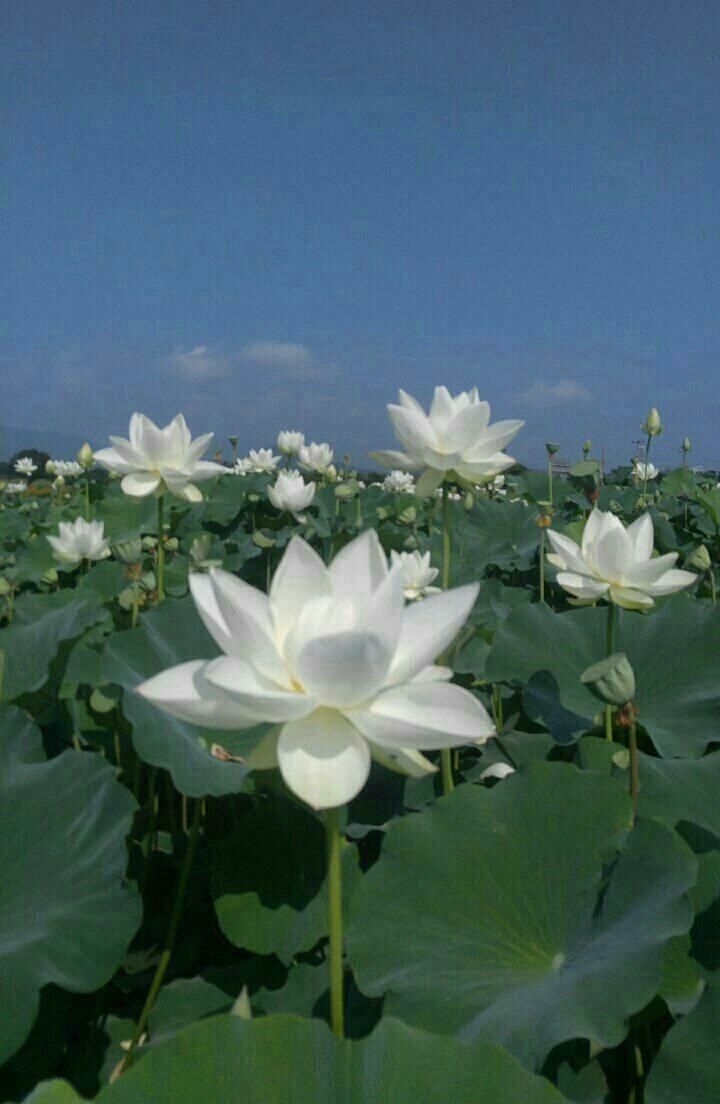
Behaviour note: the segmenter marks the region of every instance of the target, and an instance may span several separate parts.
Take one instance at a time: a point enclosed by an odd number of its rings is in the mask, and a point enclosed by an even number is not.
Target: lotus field
[[[476,389],[456,395],[438,386],[428,410],[404,391],[387,408],[398,449],[370,454],[359,473],[329,445],[287,429],[268,447],[220,464],[209,434],[194,438],[181,414],[163,429],[139,413],[104,448],[39,469],[31,455],[18,458],[0,493],[0,1100],[55,1104],[91,1099],[108,1104],[644,1104],[716,1104],[720,1099],[720,617],[716,605],[720,486],[685,462],[662,474],[653,464],[653,441],[664,428],[654,407],[644,419],[644,462],[603,472],[587,440],[566,476],[555,472],[556,443],[547,442],[547,469],[523,472],[508,452],[523,423],[494,421]]]

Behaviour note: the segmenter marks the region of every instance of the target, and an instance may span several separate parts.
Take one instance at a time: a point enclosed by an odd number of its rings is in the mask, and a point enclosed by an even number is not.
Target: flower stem
[[[344,1037],[343,953],[342,891],[341,878],[341,853],[340,808],[326,809],[325,816],[327,856],[328,925],[329,937],[328,957],[330,986],[330,1018],[332,1032],[340,1038]]]
[[[613,602],[609,600],[608,605],[606,632],[606,655],[609,656],[613,653],[614,643],[615,613],[615,606]],[[613,736],[612,711],[612,706],[606,704],[605,711],[605,735],[607,740],[612,742]]]
[[[449,587],[450,577],[451,544],[450,539],[450,515],[448,483],[443,481],[442,492],[443,551],[441,583],[442,589],[446,591]],[[447,795],[453,791],[454,787],[452,769],[451,750],[446,748],[441,750],[441,773],[443,794]]]
[[[196,800],[192,823],[170,921],[162,953],[129,1048],[117,1071],[117,1077],[132,1064],[134,1053],[142,1036],[145,1032],[147,1022],[162,984],[172,953],[181,916],[190,873],[198,841],[201,807],[201,800]]]
[[[634,721],[630,724],[629,733],[629,752],[630,760],[629,764],[630,770],[630,793],[632,804],[633,820],[636,818],[638,809],[638,801],[639,779],[636,725]]]
[[[164,493],[158,497],[158,536],[156,566],[157,602],[164,600],[164,574],[165,558],[164,535]]]

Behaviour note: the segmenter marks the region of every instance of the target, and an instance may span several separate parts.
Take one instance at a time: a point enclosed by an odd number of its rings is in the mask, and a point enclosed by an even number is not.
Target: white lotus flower
[[[250,470],[256,473],[274,474],[281,457],[279,456],[274,456],[271,449],[260,449],[258,450],[250,449],[248,459],[251,466]]]
[[[19,494],[24,492],[27,488],[28,484],[23,481],[11,481],[6,484],[5,489],[6,493],[11,494]]]
[[[73,523],[59,522],[59,536],[47,536],[48,541],[52,547],[55,558],[64,563],[76,564],[85,559],[92,561],[104,559],[110,555],[109,541],[104,537],[104,523],[100,521],[87,522],[84,518],[78,517]]]
[[[438,569],[430,567],[430,551],[422,554],[418,551],[408,552],[399,552],[391,550],[391,562],[393,567],[398,566],[401,573],[405,598],[412,601],[433,593],[439,593],[441,588],[431,585],[437,577],[439,573]]]
[[[508,420],[489,425],[490,407],[486,401],[480,401],[477,388],[453,397],[445,386],[435,388],[434,397],[428,415],[413,397],[399,390],[399,405],[388,404],[387,410],[397,435],[406,451],[388,450],[370,453],[376,460],[394,469],[409,471],[425,469],[422,479],[423,493],[429,493],[442,482],[448,472],[454,471],[460,476],[474,483],[483,482],[510,467],[515,461],[501,450],[516,436],[524,421]]]
[[[297,455],[305,443],[304,433],[294,431],[282,430],[278,435],[277,442],[277,447],[284,456]]]
[[[384,480],[382,486],[387,490],[396,493],[404,493],[415,494],[415,483],[414,478],[411,473],[398,470],[393,470]]]
[[[643,463],[644,462],[634,461],[634,471],[636,478],[642,481],[650,481],[656,478],[659,473],[659,469],[654,466],[651,462]]]
[[[278,510],[290,512],[297,516],[299,512],[307,508],[313,500],[316,488],[316,483],[306,483],[298,471],[280,472],[274,485],[267,488],[267,494],[270,501]]]
[[[129,495],[143,497],[152,494],[160,495],[166,490],[185,501],[194,502],[202,501],[203,496],[196,483],[225,473],[226,469],[220,464],[200,459],[214,435],[209,433],[193,440],[183,415],[179,414],[162,430],[143,414],[134,413],[130,419],[129,439],[110,436],[113,447],[95,452],[95,461],[108,470],[122,475],[122,490]]]
[[[37,466],[33,461],[31,457],[26,456],[20,458],[15,462],[14,467],[15,472],[22,475],[31,476],[37,471]]]
[[[349,801],[364,787],[372,759],[414,776],[434,769],[420,751],[486,741],[496,731],[482,704],[469,690],[447,683],[453,672],[432,664],[457,635],[477,598],[478,583],[463,586],[405,606],[400,570],[390,569],[375,532],[368,530],[342,548],[328,567],[305,541],[293,536],[275,573],[269,596],[221,569],[190,576],[190,587],[199,613],[224,655],[211,661],[195,660],[171,668],[140,684],[137,691],[165,711],[188,722],[215,729],[242,730],[267,721],[275,726],[246,760],[251,769],[278,765],[289,789],[316,809],[333,808]]]
[[[305,470],[316,472],[322,474],[326,472],[331,467],[334,453],[329,444],[312,442],[310,445],[304,445],[299,449],[298,456],[300,464]]]
[[[691,584],[697,577],[694,573],[673,568],[679,554],[672,553],[653,558],[654,530],[651,516],[646,513],[626,527],[613,513],[593,509],[587,521],[583,533],[581,547],[565,536],[548,529],[547,533],[554,551],[546,557],[559,570],[557,582],[574,597],[593,600],[603,597],[628,610],[653,606],[655,597],[674,593]]]

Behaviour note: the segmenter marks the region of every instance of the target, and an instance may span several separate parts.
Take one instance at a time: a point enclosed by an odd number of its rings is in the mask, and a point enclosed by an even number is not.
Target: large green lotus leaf
[[[627,1017],[644,1006],[658,991],[663,947],[670,937],[688,931],[694,913],[686,894],[696,879],[697,863],[689,849],[671,829],[653,821],[639,821],[623,845],[630,819],[628,799],[610,779],[566,764],[534,762],[490,789],[464,785],[420,814],[395,822],[385,837],[381,858],[363,879],[351,903],[347,949],[359,988],[369,996],[386,995],[386,1011],[423,1028],[498,1041],[527,1065],[540,1065],[552,1046],[579,1037],[615,1047],[625,1036]],[[603,864],[621,851],[602,899]]]
[[[471,513],[467,513],[459,503],[451,503],[451,585],[455,586],[480,579],[489,565],[508,569],[517,568],[525,570],[532,566],[539,546],[539,530],[535,520],[537,511],[522,500],[510,501],[478,500]],[[422,550],[430,549],[434,566],[440,566],[442,559],[442,533],[436,521],[431,540],[422,540]]]
[[[672,1028],[666,1037],[650,1071],[644,1097],[646,1104],[716,1104],[720,1099],[720,1049],[718,1045],[718,1029],[720,1025],[720,975],[716,974],[711,979],[698,1005],[691,1013]]]
[[[48,678],[50,665],[62,642],[80,636],[84,630],[104,618],[106,614],[96,594],[90,593],[80,595],[69,589],[52,595],[33,595],[34,603],[26,608],[20,605],[17,622],[0,630],[0,653],[4,653],[4,676],[2,682],[2,696],[4,700],[12,700],[25,693],[39,689]],[[25,618],[30,618],[30,608],[33,612],[32,619],[25,622]]]
[[[214,796],[237,792],[242,789],[247,772],[241,763],[211,755],[211,747],[217,743],[237,754],[252,749],[262,736],[256,731],[235,735],[227,732],[198,728],[168,715],[132,691],[142,681],[172,666],[191,659],[211,659],[219,653],[217,647],[205,629],[191,597],[177,600],[168,599],[142,617],[139,627],[115,634],[109,638],[104,650],[102,669],[105,681],[116,683],[124,688],[122,706],[124,715],[133,726],[133,744],[144,762],[169,769],[178,790],[191,797]]]
[[[274,954],[288,965],[296,953],[309,950],[327,933],[327,901],[325,889],[325,831],[318,819],[302,807],[282,797],[267,796],[239,821],[238,826],[215,847],[213,855],[212,890],[219,923],[226,937],[236,945],[261,955]],[[349,898],[358,874],[354,848],[348,846],[343,857],[345,895]]]
[[[484,1043],[468,1044],[448,1037],[434,1036],[387,1018],[363,1041],[337,1040],[323,1023],[284,1015],[275,1015],[247,1022],[235,1016],[216,1016],[185,1029],[166,1043],[150,1050],[138,1063],[97,1097],[99,1104],[251,1104],[435,1104],[439,1099],[457,1104],[476,1104],[481,1101],[503,1104],[560,1104],[563,1099],[549,1083],[527,1072],[499,1047]]]
[[[41,987],[51,983],[71,992],[90,992],[105,984],[119,965],[141,920],[141,899],[124,882],[127,857],[126,841],[136,804],[130,793],[115,780],[113,768],[100,756],[68,750],[50,761],[40,762],[40,735],[17,710],[1,715],[0,766],[0,864],[4,874],[0,884],[0,1061],[9,1058],[24,1041],[36,1017]],[[7,733],[14,719],[18,724],[16,737]]]
[[[647,616],[619,611],[614,647],[626,653],[634,669],[637,686],[636,700],[640,721],[662,756],[692,758],[701,756],[708,743],[720,737],[720,619],[712,607],[678,597]],[[600,705],[579,681],[583,670],[605,655],[606,607],[578,609],[558,614],[542,603],[516,609],[497,630],[485,668],[485,677],[493,681],[517,682],[529,689],[532,716],[541,719],[563,743],[568,733],[575,735],[591,727]],[[552,717],[552,702],[561,708],[561,720]],[[545,716],[538,702],[545,703]]]

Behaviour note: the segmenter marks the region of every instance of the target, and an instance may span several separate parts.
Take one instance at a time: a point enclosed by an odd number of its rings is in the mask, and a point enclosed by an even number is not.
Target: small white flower
[[[310,445],[303,445],[300,449],[298,454],[300,465],[306,470],[324,474],[331,467],[334,453],[329,444],[312,442]]]
[[[24,492],[27,488],[27,483],[23,481],[12,481],[7,483],[5,490],[7,494],[19,494]]]
[[[412,473],[394,470],[384,479],[383,485],[386,490],[396,493],[402,493],[415,494],[415,482]]]
[[[85,559],[93,561],[107,558],[110,554],[109,542],[104,536],[104,523],[100,521],[87,522],[79,516],[73,523],[59,522],[59,536],[48,536],[47,540],[51,544],[56,559],[67,564],[76,564]]]
[[[278,434],[277,443],[277,447],[284,456],[297,455],[305,443],[304,433],[296,431],[283,430]]]
[[[199,503],[203,498],[202,492],[195,484],[226,472],[222,465],[200,459],[212,440],[213,433],[206,434],[194,440],[182,414],[178,414],[163,430],[143,414],[134,413],[130,419],[129,438],[109,437],[114,447],[100,450],[95,455],[95,461],[108,470],[122,475],[122,489],[128,495],[143,497],[152,494],[160,495],[166,491],[186,501]]]
[[[297,516],[299,512],[307,508],[311,503],[314,497],[316,487],[315,483],[306,483],[298,471],[280,472],[274,485],[268,486],[267,493],[269,500],[276,509],[292,513]]]
[[[440,593],[440,588],[431,585],[439,574],[438,569],[430,567],[430,551],[422,554],[418,551],[408,552],[399,552],[391,550],[391,561],[393,567],[400,567],[405,599],[413,601],[434,593]]]
[[[695,573],[673,568],[679,553],[653,557],[654,531],[651,515],[646,513],[626,527],[612,512],[602,512],[596,508],[591,513],[584,528],[581,546],[562,534],[546,530],[554,551],[547,556],[548,561],[560,569],[557,578],[558,584],[575,597],[592,601],[602,597],[629,610],[652,607],[655,597],[675,593],[697,580]]]
[[[639,461],[634,461],[634,473],[637,479],[644,481],[650,481],[656,478],[659,473],[659,469],[654,466],[651,462],[644,463]]]
[[[22,475],[31,476],[37,471],[37,466],[30,457],[25,456],[18,459],[15,463],[14,468],[15,472]]]
[[[274,456],[271,449],[260,449],[258,450],[250,449],[248,458],[250,462],[252,471],[259,474],[263,473],[270,474],[274,473],[281,458],[278,456]]]

